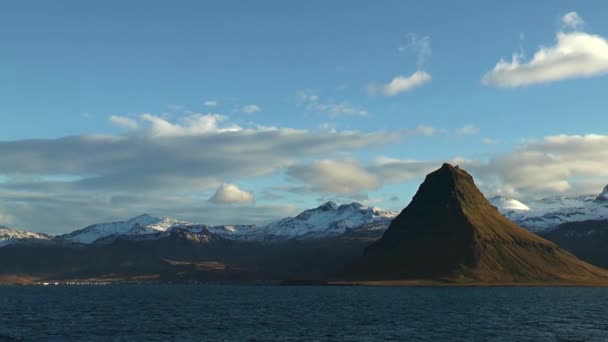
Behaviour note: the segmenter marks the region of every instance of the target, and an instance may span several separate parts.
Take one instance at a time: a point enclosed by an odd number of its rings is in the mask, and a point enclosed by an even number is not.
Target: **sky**
[[[55,234],[71,231],[93,223],[126,219],[143,213],[209,224],[266,223],[330,201],[341,203],[357,202],[397,211],[408,204],[426,174],[447,162],[460,165],[471,173],[486,196],[502,195],[523,201],[548,196],[599,193],[608,182],[608,8],[606,1],[514,1],[508,2],[372,1],[119,1],[90,2],[62,1],[5,1],[0,7],[0,225]]]

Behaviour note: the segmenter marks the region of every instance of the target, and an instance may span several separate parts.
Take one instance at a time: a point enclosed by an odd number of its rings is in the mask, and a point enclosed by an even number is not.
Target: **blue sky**
[[[0,118],[0,150],[9,156],[0,157],[0,223],[53,232],[67,231],[96,220],[119,219],[144,212],[212,223],[265,222],[329,200],[357,201],[396,210],[406,205],[426,172],[444,161],[458,162],[470,169],[487,195],[501,194],[521,198],[600,190],[608,177],[602,170],[607,119],[608,59],[606,46],[608,5],[602,1],[557,2],[553,1],[490,3],[482,1],[448,2],[419,2],[387,1],[379,4],[360,1],[255,2],[217,1],[40,2],[23,1],[0,4]],[[252,144],[251,135],[263,146],[271,126],[276,144],[264,151],[274,159],[261,167],[237,152],[240,144]],[[210,148],[215,148],[244,170],[224,169],[197,159]],[[308,144],[290,150],[292,131],[297,131]],[[110,138],[125,139],[125,146],[144,146],[138,149],[113,148]],[[91,137],[105,137],[104,142],[85,148]],[[324,149],[313,146],[314,140],[332,139]],[[176,168],[201,168],[201,174],[171,169]],[[410,77],[418,72],[424,80],[412,85]],[[390,82],[401,77],[404,84],[390,88]],[[134,162],[127,167],[121,156],[128,154]],[[502,58],[511,68],[498,70]],[[534,62],[536,52],[550,57],[543,59]],[[134,177],[131,187],[117,185]],[[57,209],[70,213],[56,218]]]

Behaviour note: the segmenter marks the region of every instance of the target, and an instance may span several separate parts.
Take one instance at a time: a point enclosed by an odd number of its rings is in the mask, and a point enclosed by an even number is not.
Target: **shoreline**
[[[558,282],[475,282],[447,282],[427,280],[381,280],[377,281],[367,281],[329,282],[328,285],[333,286],[357,286],[380,287],[608,287],[608,281],[600,282],[574,282],[570,281]]]
[[[608,281],[598,282],[589,281],[581,282],[566,281],[562,282],[459,282],[424,280],[385,280],[363,281],[301,281],[289,282],[279,281],[229,282],[185,281],[157,281],[109,280],[58,281],[46,280],[48,281],[0,282],[0,287],[11,286],[40,287],[70,286],[72,287],[95,286],[145,285],[191,285],[214,286],[268,286],[291,287],[417,287],[438,288],[442,287],[451,288],[457,287],[464,288],[495,287],[585,287],[608,288]]]

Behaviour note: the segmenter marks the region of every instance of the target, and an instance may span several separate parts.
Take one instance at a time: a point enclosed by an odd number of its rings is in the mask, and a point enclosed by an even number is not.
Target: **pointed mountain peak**
[[[333,201],[329,201],[316,208],[325,211],[330,210],[334,210],[338,209],[338,205],[334,202]]]
[[[475,184],[472,176],[461,168],[444,163],[442,167],[427,175],[409,206],[422,206],[426,207],[445,206],[460,206],[464,204],[476,206],[484,205],[488,202]]]
[[[518,226],[499,213],[478,189],[471,175],[458,167],[446,164],[428,175],[411,202],[392,222],[382,238],[368,247],[360,264],[360,274],[369,279],[441,279],[485,281],[532,281],[558,279],[608,279],[608,273],[583,262],[551,243]]]

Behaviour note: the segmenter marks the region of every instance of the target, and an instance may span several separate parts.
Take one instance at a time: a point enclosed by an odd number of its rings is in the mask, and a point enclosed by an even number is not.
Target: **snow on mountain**
[[[259,240],[317,238],[336,236],[344,233],[351,229],[364,225],[374,223],[385,223],[386,227],[397,214],[397,213],[363,205],[359,203],[344,204],[339,206],[333,202],[328,202],[316,208],[307,210],[294,217],[288,217],[265,226],[259,227],[256,231],[256,236]]]
[[[595,200],[597,202],[608,202],[608,184],[605,188],[604,186],[603,192],[598,195]]]
[[[599,196],[591,195],[567,197],[565,196],[556,196],[535,200],[529,201],[525,204],[513,199],[507,199],[503,197],[494,197],[489,201],[497,207],[502,214],[523,227],[535,232],[542,232],[553,228],[562,223],[604,219],[608,219],[608,185]]]
[[[164,231],[175,225],[184,224],[184,222],[168,219],[162,219],[144,214],[128,220],[106,223],[95,224],[65,235],[58,236],[59,239],[75,243],[90,244],[100,239],[114,235],[125,235],[127,236],[152,234]]]
[[[183,235],[189,233],[203,235],[212,235],[233,240],[261,241],[328,237],[340,235],[352,229],[364,226],[374,230],[386,228],[396,213],[362,205],[358,203],[347,204],[339,206],[332,202],[328,202],[316,208],[307,210],[295,217],[288,217],[264,226],[248,225],[219,225],[213,226],[186,222],[168,218],[161,219],[147,215],[142,215],[126,221],[96,224],[57,238],[76,243],[89,244],[97,242],[106,243],[113,241],[117,238],[136,240],[159,239],[168,237],[177,232]]]
[[[50,238],[48,235],[39,233],[23,231],[11,228],[0,226],[0,248],[10,244],[26,241],[37,240],[49,240]]]
[[[501,196],[497,196],[488,200],[501,211],[512,211],[510,210],[519,211],[527,211],[531,209],[521,202],[517,200],[513,199],[509,199]]]

